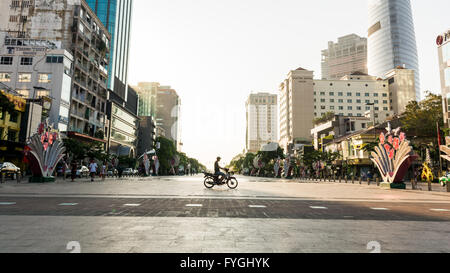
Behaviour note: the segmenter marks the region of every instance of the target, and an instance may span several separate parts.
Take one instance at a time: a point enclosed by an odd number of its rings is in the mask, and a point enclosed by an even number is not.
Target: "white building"
[[[49,122],[61,131],[67,131],[69,116],[72,77],[71,76],[71,69],[73,62],[73,57],[68,51],[61,49],[56,49],[51,43],[41,40],[8,37],[5,32],[0,32],[0,82],[6,85],[20,94],[26,99],[48,98],[51,103],[51,107],[49,113]],[[41,120],[39,116],[36,121]]]
[[[246,120],[247,124],[246,129],[246,151],[255,153],[259,151],[263,145],[267,144],[270,142],[278,142],[278,138],[277,133],[278,129],[277,124],[278,117],[277,100],[277,95],[266,93],[258,93],[256,94],[251,94],[246,103]]]

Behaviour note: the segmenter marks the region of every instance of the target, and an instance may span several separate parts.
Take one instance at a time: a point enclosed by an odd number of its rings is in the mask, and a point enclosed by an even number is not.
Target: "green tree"
[[[176,149],[175,145],[173,141],[164,137],[157,137],[156,142],[160,142],[160,149],[157,149],[156,154],[157,154],[160,165],[161,173],[163,174],[167,174],[171,166],[169,165],[169,161],[173,159],[176,154]]]
[[[437,130],[436,125],[439,124],[442,129],[444,123],[443,119],[442,102],[442,96],[428,93],[426,99],[420,102],[412,101],[406,106],[406,110],[404,114],[401,118],[401,121],[404,129],[408,135],[413,136],[419,139],[425,139],[425,141],[429,142],[429,139],[437,139]]]

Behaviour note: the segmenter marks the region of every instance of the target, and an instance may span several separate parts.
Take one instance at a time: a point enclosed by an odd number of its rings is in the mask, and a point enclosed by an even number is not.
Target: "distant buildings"
[[[311,130],[313,126],[313,120],[329,112],[342,116],[355,117],[369,117],[378,124],[383,122],[390,116],[402,113],[406,108],[407,103],[415,98],[414,71],[405,69],[395,69],[388,72],[383,79],[361,73],[355,73],[345,76],[338,80],[313,80],[313,71],[299,69],[288,72],[288,77],[280,86],[280,98],[279,103],[280,117],[280,146],[290,153],[296,144],[305,144],[311,142]]]
[[[368,39],[368,74],[380,77],[384,75],[393,68],[402,67],[415,71],[415,87],[416,91],[415,96],[418,101],[420,98],[420,83],[418,58],[413,19],[410,0],[369,0],[368,9],[369,22]]]
[[[162,136],[172,140],[175,144],[178,150],[180,151],[182,147],[180,127],[180,113],[181,101],[176,91],[169,86],[162,86],[158,83],[154,82],[140,82],[138,85],[134,87],[139,96],[139,117],[153,117],[153,121],[155,124],[154,133],[157,136]],[[154,149],[146,144],[146,147],[141,147],[140,150],[149,150]],[[149,119],[144,119],[146,124],[146,128],[151,128]],[[144,143],[150,143],[146,141]]]
[[[277,122],[278,118],[277,95],[265,93],[258,93],[256,94],[251,94],[246,103],[246,120],[247,124],[246,129],[246,149],[248,152],[257,153],[261,148],[261,146],[270,142],[278,142],[277,132],[278,131]]]
[[[339,79],[345,75],[349,75],[355,72],[360,72],[366,74],[368,73],[367,64],[367,38],[363,38],[355,34],[352,34],[338,38],[338,43],[331,42],[333,41],[328,42],[328,48],[322,51],[322,61],[321,65],[322,69],[322,79]]]
[[[439,67],[440,70],[441,88],[443,100],[444,122],[447,128],[450,128],[450,30],[442,34],[437,37],[436,42],[438,47]]]

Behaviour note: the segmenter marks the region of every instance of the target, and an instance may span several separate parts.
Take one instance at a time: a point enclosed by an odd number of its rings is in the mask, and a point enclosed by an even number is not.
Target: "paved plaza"
[[[0,252],[34,252],[41,253],[54,252],[69,253],[74,243],[80,246],[80,252],[109,252],[130,253],[143,252],[232,252],[292,252],[297,253],[308,252],[367,253],[371,251],[368,245],[379,244],[381,252],[450,252],[450,194],[442,191],[383,190],[374,185],[318,182],[238,176],[239,186],[235,191],[221,186],[208,191],[203,185],[203,176],[192,176],[109,179],[92,183],[87,179],[81,179],[74,182],[60,180],[50,184],[33,184],[8,182],[0,185]]]

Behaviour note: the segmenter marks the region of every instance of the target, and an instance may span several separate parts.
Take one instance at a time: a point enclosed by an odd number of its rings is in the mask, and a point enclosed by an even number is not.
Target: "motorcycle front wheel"
[[[214,180],[211,178],[209,177],[205,179],[204,182],[204,186],[209,189],[213,188],[214,186]]]
[[[236,178],[231,178],[231,179],[227,181],[227,184],[230,189],[234,189],[237,188],[238,184],[238,182]]]

